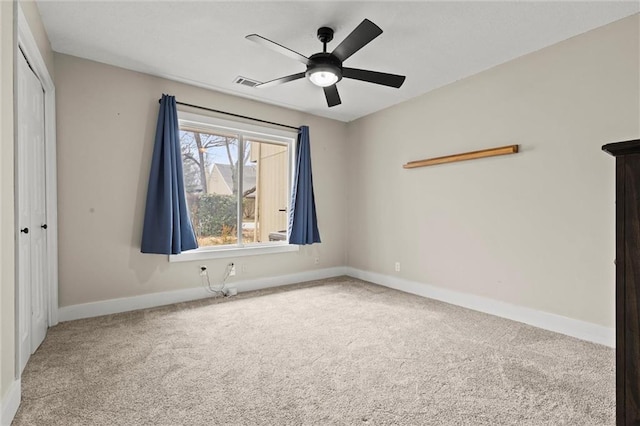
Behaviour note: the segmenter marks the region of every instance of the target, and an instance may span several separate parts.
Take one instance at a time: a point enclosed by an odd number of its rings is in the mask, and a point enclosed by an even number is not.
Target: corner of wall
[[[6,401],[13,400],[15,369],[15,361],[14,270],[14,170],[13,162],[14,140],[14,108],[13,104],[14,78],[14,63],[16,32],[16,9],[13,2],[0,2],[0,195],[0,335],[0,400],[2,404],[2,420],[4,425],[5,417],[5,401],[7,408],[11,405]]]

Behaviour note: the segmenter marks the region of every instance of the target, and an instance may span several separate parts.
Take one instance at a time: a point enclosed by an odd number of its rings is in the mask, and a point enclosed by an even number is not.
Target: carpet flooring
[[[51,328],[44,342],[29,361],[22,378],[23,400],[12,425],[457,425],[615,425],[615,350],[500,318],[344,277],[242,294],[228,299],[211,299],[63,323]]]

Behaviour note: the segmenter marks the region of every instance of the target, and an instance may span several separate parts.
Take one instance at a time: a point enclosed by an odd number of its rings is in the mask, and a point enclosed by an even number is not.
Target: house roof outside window
[[[224,194],[232,194],[233,185],[232,172],[232,167],[228,164],[218,163],[214,163],[211,174],[213,177],[217,171],[222,178],[225,188]],[[256,166],[252,164],[245,164],[243,170],[243,190],[246,194],[247,191],[256,187]],[[211,192],[216,193],[221,193],[222,191],[214,189],[216,187],[211,185]],[[255,191],[247,195],[248,198],[255,198]]]

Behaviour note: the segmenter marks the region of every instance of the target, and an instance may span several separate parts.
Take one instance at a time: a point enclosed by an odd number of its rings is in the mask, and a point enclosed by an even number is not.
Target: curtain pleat
[[[162,94],[156,132],[154,148],[148,186],[141,247],[141,253],[170,254],[178,254],[183,251],[198,248],[197,242],[189,216],[184,189],[182,163],[179,134],[179,127],[175,97]]]
[[[299,130],[298,135],[296,155],[296,164],[292,196],[291,209],[289,219],[289,244],[303,245],[317,243],[321,243],[317,222],[312,176],[309,130],[308,126],[302,126]]]

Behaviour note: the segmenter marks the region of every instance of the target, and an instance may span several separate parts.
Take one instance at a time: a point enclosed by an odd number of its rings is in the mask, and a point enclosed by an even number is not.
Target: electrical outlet
[[[229,276],[235,276],[236,274],[236,267],[234,263],[231,263],[230,266]]]
[[[396,272],[400,272],[400,262],[395,262],[395,270]]]

